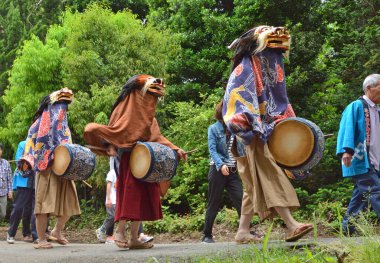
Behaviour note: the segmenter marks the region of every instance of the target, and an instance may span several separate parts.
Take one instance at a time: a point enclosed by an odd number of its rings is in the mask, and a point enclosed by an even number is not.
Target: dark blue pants
[[[228,176],[224,176],[221,172],[216,170],[216,166],[211,164],[208,176],[208,206],[206,212],[205,219],[205,223],[203,232],[206,237],[212,237],[212,230],[213,224],[218,213],[222,205],[224,189],[227,189],[227,191],[234,207],[236,208],[239,218],[241,214],[241,209],[242,199],[243,193],[242,184],[235,168],[235,171],[230,173]]]
[[[22,218],[23,226],[22,233],[24,237],[30,235],[33,230],[33,224],[31,232],[31,222],[34,217],[33,209],[34,211],[34,206],[35,190],[29,188],[19,187],[16,192],[16,196],[13,203],[13,207],[10,218],[10,226],[8,230],[9,237],[15,237],[19,224]],[[34,232],[35,230],[35,224],[34,226]]]
[[[105,229],[105,231],[107,236],[112,236],[114,231],[114,221],[115,205],[112,205],[111,209],[106,207],[107,216],[103,223],[103,224],[100,228],[103,233]],[[139,236],[142,232],[143,234],[143,225],[141,222],[139,226],[138,232]]]
[[[359,175],[353,177],[354,187],[351,199],[348,206],[346,213],[343,219],[342,224],[343,232],[347,234],[351,234],[355,232],[355,227],[350,223],[350,219],[352,219],[365,209],[370,205],[380,219],[380,184],[379,173],[372,168],[368,173]]]

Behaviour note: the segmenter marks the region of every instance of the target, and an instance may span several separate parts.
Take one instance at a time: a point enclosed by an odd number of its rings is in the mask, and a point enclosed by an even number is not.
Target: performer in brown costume
[[[161,219],[162,215],[160,196],[160,187],[158,183],[148,183],[140,181],[133,177],[129,164],[130,154],[137,141],[153,142],[157,142],[177,151],[178,157],[187,160],[187,154],[181,149],[172,143],[161,134],[155,115],[155,111],[159,97],[164,96],[164,84],[162,80],[151,76],[142,74],[130,78],[123,87],[121,92],[113,107],[108,125],[102,125],[94,123],[90,123],[85,127],[84,138],[90,145],[96,146],[105,149],[96,151],[99,154],[113,156],[117,156],[120,161],[117,183],[117,198],[115,216],[115,221],[119,223],[116,232],[115,242],[118,247],[134,249],[154,247],[152,243],[143,243],[138,240],[138,228],[141,221],[151,221]],[[127,220],[131,222],[131,230],[129,242],[125,239],[125,224]]]

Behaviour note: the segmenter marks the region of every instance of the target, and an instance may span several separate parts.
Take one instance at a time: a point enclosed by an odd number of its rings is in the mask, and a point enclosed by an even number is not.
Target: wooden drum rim
[[[269,149],[273,157],[278,164],[285,167],[293,168],[301,166],[309,160],[313,152],[315,144],[315,136],[312,129],[306,124],[300,121],[292,119],[293,120],[286,120],[282,121],[276,125],[269,139],[268,144]],[[284,129],[292,129],[292,132],[284,132]]]
[[[143,179],[149,175],[152,168],[152,166],[153,158],[152,153],[148,146],[142,143],[138,143],[133,149],[131,153],[130,160],[131,161],[129,161],[132,174],[136,179]],[[149,164],[145,167],[141,167],[141,162],[147,162],[145,161],[150,160]],[[142,155],[144,155],[143,157],[147,159],[145,160],[141,160]]]
[[[68,170],[72,164],[72,159],[70,151],[65,145],[58,145],[54,150],[54,160],[52,166],[52,170],[56,175],[61,176],[65,174]],[[66,159],[67,164],[63,164],[62,161],[66,161],[60,159],[62,158]],[[61,153],[65,154],[62,157]]]

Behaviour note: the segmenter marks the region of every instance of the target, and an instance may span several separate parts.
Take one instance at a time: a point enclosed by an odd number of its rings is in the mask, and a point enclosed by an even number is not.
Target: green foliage
[[[359,214],[355,223],[354,224],[358,232],[357,233],[359,237],[353,238],[346,237],[342,235],[340,236],[340,240],[338,244],[333,244],[325,245],[324,247],[329,253],[333,253],[340,258],[340,262],[365,262],[372,263],[379,262],[380,258],[378,236],[378,229],[377,222],[374,223],[371,213],[367,211],[367,212]]]
[[[172,234],[185,233],[191,233],[195,231],[201,231],[204,226],[204,215],[205,211],[204,210],[194,214],[190,215],[179,216],[175,214],[171,213],[168,207],[163,207],[164,213],[163,219],[158,221],[150,222],[144,222],[144,228],[147,233],[168,233]],[[239,224],[237,215],[236,210],[225,208],[220,210],[216,218],[215,223],[223,225],[226,229],[230,229],[235,232]]]
[[[285,248],[278,247],[270,249],[266,252],[253,245],[249,247],[241,252],[235,253],[237,252],[222,252],[217,255],[199,258],[196,258],[190,261],[193,262],[198,262],[202,263],[215,262],[232,263],[236,262],[247,263],[272,263],[270,262],[287,263],[311,262],[318,263],[329,263],[336,262],[336,258],[328,253],[327,249],[322,249],[318,247],[313,249],[307,247],[303,247],[295,246],[293,250]]]
[[[0,137],[3,142],[9,142],[15,149],[19,141],[25,138],[33,115],[41,98],[53,91],[67,86],[74,91],[75,101],[69,108],[69,122],[75,143],[83,143],[82,136],[85,124],[92,122],[107,123],[110,111],[123,83],[133,75],[143,73],[151,74],[160,77],[166,77],[166,65],[170,58],[176,54],[178,49],[175,38],[171,38],[167,31],[158,31],[147,24],[143,25],[134,15],[127,11],[114,14],[110,9],[96,5],[92,5],[83,13],[66,11],[63,15],[61,25],[52,26],[47,33],[45,43],[35,36],[26,41],[15,62],[10,74],[10,84],[3,98],[6,116],[4,124],[0,130]]]
[[[114,14],[109,10],[96,5],[93,5],[82,14],[77,12],[73,13],[69,12],[65,13],[62,27],[71,29],[65,40],[66,53],[65,51],[63,70],[64,72],[64,82],[75,91],[79,91],[88,92],[90,86],[96,83],[101,86],[109,84],[111,81],[120,85],[126,81],[130,76],[142,73],[142,72],[156,76],[165,77],[165,67],[167,62],[170,57],[175,55],[177,48],[175,43],[167,32],[159,32],[148,25],[143,26],[140,21],[136,19],[134,15],[126,11]]]
[[[237,229],[239,225],[239,218],[236,209],[229,209],[225,207],[219,211],[215,220],[215,223],[219,224],[223,224],[226,227],[230,229]]]
[[[20,140],[25,139],[34,113],[37,110],[40,99],[54,90],[62,86],[62,80],[60,74],[60,68],[62,61],[62,54],[63,50],[59,46],[57,41],[48,39],[45,44],[36,37],[34,35],[31,40],[25,42],[24,47],[19,53],[18,57],[14,63],[9,80],[11,86],[5,91],[5,95],[2,98],[8,113],[5,119],[5,123],[0,129],[0,137],[5,141],[9,141],[12,145],[15,150]]]
[[[207,177],[209,165],[207,137],[207,130],[209,125],[213,122],[214,108],[216,104],[221,98],[217,95],[211,95],[204,98],[203,102],[200,106],[192,102],[175,102],[166,106],[165,110],[170,112],[174,116],[174,120],[165,132],[165,136],[171,140],[175,144],[185,150],[197,149],[198,150],[190,154],[188,162],[180,165],[177,170],[177,174],[172,181],[172,185],[167,195],[165,200],[172,208],[181,213],[185,213],[198,211],[202,211],[206,199]]]
[[[42,37],[46,34],[47,28],[52,24],[58,21],[59,16],[63,6],[62,1],[57,0],[45,1],[23,0],[24,1],[14,0],[3,0],[0,4],[0,87],[0,93],[1,95],[8,84],[8,71],[11,67],[16,56],[17,50],[22,46],[22,42],[33,35],[36,35]]]
[[[314,212],[319,221],[327,222],[332,224],[334,228],[339,226],[337,219],[339,210],[340,214],[344,214],[345,210],[346,209],[342,208],[347,206],[352,194],[353,186],[352,182],[349,180],[344,180],[333,185],[321,188],[319,188],[314,194],[310,194],[305,190],[298,188],[297,187],[296,192],[301,204],[301,209],[296,211],[296,216],[303,219],[309,219],[313,216]]]
[[[233,53],[225,47],[247,29],[262,24],[289,26],[292,36],[292,46],[290,60],[286,61],[287,87],[289,98],[298,116],[307,118],[319,125],[324,133],[333,135],[326,139],[324,157],[318,166],[313,169],[314,176],[300,182],[293,181],[294,185],[305,190],[297,190],[303,209],[296,213],[297,218],[309,218],[318,210],[317,218],[326,218],[332,227],[337,227],[340,223],[333,218],[343,213],[352,191],[352,184],[347,181],[341,182],[340,162],[335,155],[336,139],[341,113],[347,104],[362,93],[361,84],[365,76],[379,70],[379,45],[380,23],[379,2],[374,0],[342,1],[338,0],[286,1],[227,0],[223,1],[201,0],[145,0],[141,1],[129,0],[73,0],[65,1],[3,0],[0,4],[0,95],[10,83],[1,99],[0,120],[0,141],[15,148],[19,141],[24,138],[40,99],[52,91],[67,85],[75,91],[75,99],[69,109],[69,120],[74,142],[83,144],[82,132],[88,122],[107,123],[110,110],[124,82],[133,74],[148,73],[166,79],[168,95],[157,113],[162,133],[184,150],[199,149],[192,153],[187,164],[181,163],[164,203],[167,207],[167,213],[190,214],[203,214],[206,198],[208,166],[207,128],[213,121],[214,106],[223,95],[222,84],[228,78],[230,59]],[[88,180],[94,187],[93,193],[96,197],[93,205],[104,202],[104,176],[108,170],[108,159],[98,157],[95,175]],[[171,219],[178,220],[176,215],[157,229],[166,229]],[[219,221],[226,221],[222,212]],[[194,219],[194,228],[200,227]],[[186,228],[177,225],[176,229]]]
[[[66,224],[66,228],[69,229],[81,229],[85,228],[96,229],[102,224],[104,219],[106,216],[105,209],[98,211],[95,210],[93,205],[93,200],[89,200],[87,201],[83,199],[80,201],[81,215],[72,217],[68,223]]]

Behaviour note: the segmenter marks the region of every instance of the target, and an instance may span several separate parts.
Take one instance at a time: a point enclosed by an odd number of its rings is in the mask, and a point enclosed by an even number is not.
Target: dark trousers
[[[203,232],[206,237],[212,237],[212,230],[213,224],[218,213],[222,205],[224,189],[227,189],[227,191],[234,207],[236,208],[239,218],[241,214],[241,209],[242,199],[243,193],[242,184],[235,168],[235,172],[231,172],[231,168],[229,176],[224,176],[221,172],[216,170],[216,166],[211,164],[208,176],[208,204],[205,217],[205,224]]]
[[[22,224],[23,226],[22,233],[24,237],[29,235],[32,233],[31,228],[31,222],[33,219],[34,215],[33,211],[34,207],[35,189],[26,188],[22,187],[23,188],[17,188],[16,195],[15,199],[13,203],[13,206],[10,218],[10,226],[8,230],[9,237],[15,237],[19,224],[22,218]],[[34,229],[35,231],[35,224]],[[33,225],[32,228],[33,230]]]
[[[106,207],[107,216],[103,223],[103,224],[100,228],[103,233],[105,229],[106,236],[112,236],[114,231],[114,221],[115,205],[113,205],[109,208]],[[140,223],[138,231],[138,235],[139,234],[143,233],[143,225],[144,224]]]
[[[377,215],[380,219],[380,184],[379,173],[372,169],[368,173],[359,175],[353,177],[354,185],[352,196],[350,201],[345,215],[342,222],[342,227],[344,232],[347,233],[348,232],[352,234],[355,230],[355,227],[348,221],[356,216],[366,208],[367,208],[370,203],[372,209],[376,212]]]

